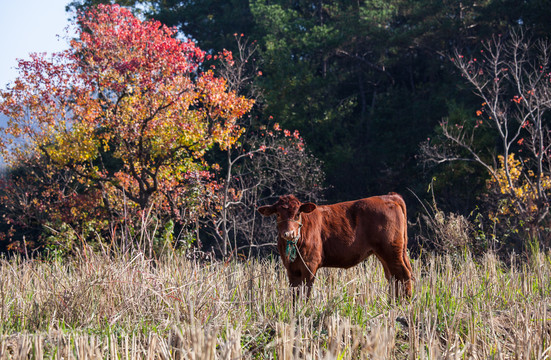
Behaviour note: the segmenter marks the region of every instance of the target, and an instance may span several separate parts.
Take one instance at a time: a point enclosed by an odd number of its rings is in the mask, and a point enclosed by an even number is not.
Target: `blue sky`
[[[13,81],[17,75],[16,67],[17,65],[16,58],[28,59],[31,52],[43,52],[52,53],[68,48],[65,32],[65,28],[69,25],[69,14],[65,12],[65,6],[72,0],[0,0],[0,88],[5,88],[8,83]]]

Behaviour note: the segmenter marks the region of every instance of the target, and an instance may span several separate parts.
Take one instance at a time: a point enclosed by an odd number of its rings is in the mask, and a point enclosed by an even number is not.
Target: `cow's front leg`
[[[306,290],[306,298],[309,299],[315,278],[315,274],[313,271],[306,269],[299,269],[301,270],[289,271],[288,272],[289,281],[293,291],[293,302],[296,303],[296,299],[299,293],[302,293],[303,290]]]
[[[296,305],[297,299],[299,295],[303,281],[301,277],[299,276],[294,276],[289,273],[288,275],[289,281],[290,287],[291,285],[292,297],[293,305]]]

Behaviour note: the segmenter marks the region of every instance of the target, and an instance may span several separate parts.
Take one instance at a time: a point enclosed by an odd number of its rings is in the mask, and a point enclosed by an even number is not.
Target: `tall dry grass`
[[[68,261],[45,261],[17,259],[0,261],[0,358],[20,358],[93,359],[97,358],[264,359],[434,359],[442,358],[457,359],[543,359],[551,357],[551,256],[536,252],[528,257],[519,257],[506,266],[490,253],[477,261],[467,253],[459,257],[429,255],[413,264],[416,279],[414,297],[409,301],[396,302],[388,299],[388,286],[379,263],[373,258],[350,270],[325,269],[319,272],[311,299],[307,301],[301,300],[293,307],[285,273],[277,260],[200,263],[176,256],[166,256],[154,262],[139,254],[129,257],[110,257],[94,254]]]

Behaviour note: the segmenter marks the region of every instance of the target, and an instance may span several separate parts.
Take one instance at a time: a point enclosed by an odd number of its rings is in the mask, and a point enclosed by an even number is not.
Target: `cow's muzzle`
[[[299,226],[296,232],[296,235],[294,230],[286,231],[279,235],[281,236],[283,240],[298,242],[301,236],[301,231],[303,224],[301,215],[299,215],[299,219],[298,220],[290,219],[279,221],[278,220],[278,224],[285,222],[294,222],[298,224]]]
[[[296,235],[295,236],[294,231],[288,231],[283,233],[282,237],[284,240],[288,240],[297,241],[300,236],[298,234]]]

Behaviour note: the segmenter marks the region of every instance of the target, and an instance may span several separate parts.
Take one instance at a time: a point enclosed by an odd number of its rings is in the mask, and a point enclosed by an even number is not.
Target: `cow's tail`
[[[400,194],[392,192],[388,194],[396,197],[396,201],[400,207],[404,216],[405,226],[404,225],[403,240],[404,244],[402,254],[404,263],[410,272],[413,280],[414,278],[412,269],[407,252],[408,235],[407,232],[408,223],[407,222],[407,211],[405,202]]]

